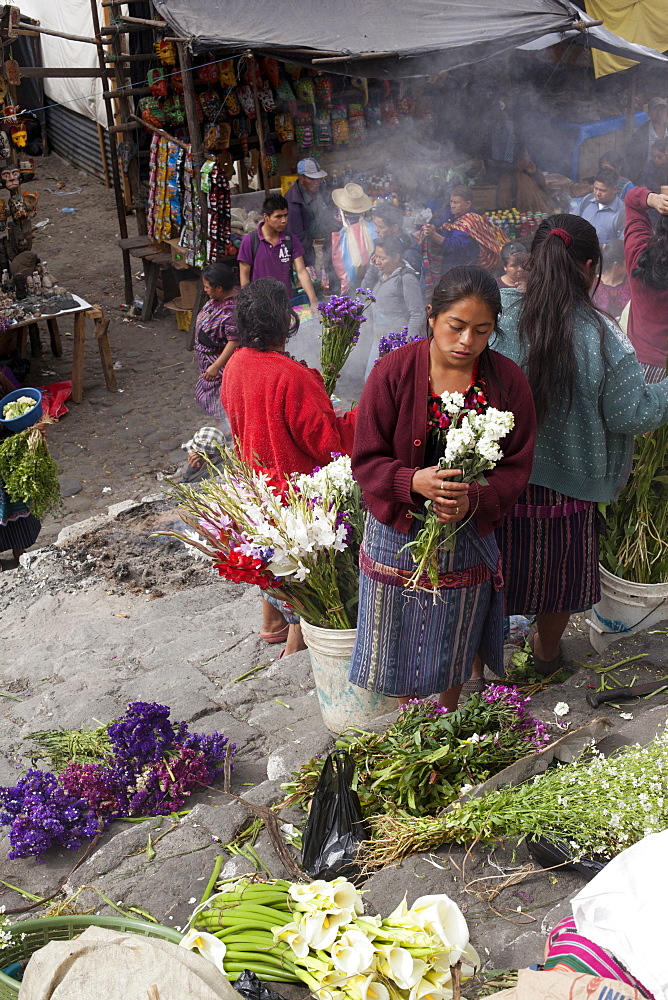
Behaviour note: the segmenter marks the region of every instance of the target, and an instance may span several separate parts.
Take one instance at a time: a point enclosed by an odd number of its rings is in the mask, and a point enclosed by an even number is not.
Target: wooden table
[[[171,253],[164,250],[151,241],[149,237],[144,235],[119,240],[118,245],[131,256],[142,261],[146,283],[144,299],[141,314],[141,320],[148,321],[152,317],[157,299],[157,286],[161,268],[170,266],[172,261]]]
[[[50,335],[52,353],[58,357],[62,356],[62,347],[58,323],[59,318],[73,315],[72,401],[79,403],[83,400],[84,361],[86,334],[86,318],[94,319],[94,334],[97,342],[107,391],[116,392],[117,387],[108,337],[109,320],[105,316],[100,306],[92,305],[78,296],[72,295],[78,304],[76,308],[25,320],[9,329],[16,332],[16,350],[20,357],[26,357],[28,337],[30,338],[33,357],[40,355],[40,347],[38,323],[42,320],[46,322]]]

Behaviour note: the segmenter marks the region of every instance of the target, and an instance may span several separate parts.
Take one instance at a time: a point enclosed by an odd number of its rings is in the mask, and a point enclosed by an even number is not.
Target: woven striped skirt
[[[547,488],[530,484],[506,517],[497,535],[501,551],[505,588],[506,615],[566,612],[576,613],[592,607],[600,598],[600,582],[598,556],[597,509],[594,503],[574,499]]]
[[[575,921],[572,915],[559,922],[549,934],[544,969],[549,970],[562,966],[574,972],[589,974],[598,977],[620,981],[637,990],[648,997],[652,996],[619,962],[601,947],[588,939],[578,934]]]
[[[41,530],[41,523],[35,516],[31,514],[29,508],[21,501],[12,501],[0,480],[0,552],[16,549],[26,549],[33,545]]]
[[[445,691],[462,683],[471,676],[474,657],[479,652],[491,670],[499,676],[503,675],[503,603],[497,544],[493,534],[481,539],[473,523],[465,522],[457,533],[454,551],[441,553],[439,564],[441,583],[436,599],[430,592],[405,590],[403,583],[415,568],[410,552],[399,550],[415,538],[422,524],[415,519],[407,535],[368,515],[360,556],[360,592],[357,635],[349,676],[352,684],[392,697],[424,697]]]

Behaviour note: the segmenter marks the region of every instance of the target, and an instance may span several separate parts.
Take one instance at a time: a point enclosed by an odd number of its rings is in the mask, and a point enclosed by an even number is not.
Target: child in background
[[[219,464],[222,459],[220,447],[224,447],[226,443],[224,434],[216,427],[201,427],[190,440],[182,444],[181,448],[187,452],[187,460],[181,470],[181,481],[185,483],[192,483],[199,482],[207,476],[209,468],[206,459],[215,465]]]
[[[602,246],[602,263],[601,280],[593,296],[593,300],[598,308],[607,313],[618,321],[631,296],[624,256],[624,246],[622,240],[616,240]]]
[[[195,387],[195,399],[206,414],[216,420],[223,431],[229,433],[229,427],[220,398],[220,390],[224,366],[237,348],[237,336],[235,314],[236,276],[224,263],[213,263],[202,270],[203,288],[209,298],[197,316],[195,331],[195,352],[200,375]]]
[[[528,255],[526,248],[521,243],[511,243],[504,244],[501,251],[501,260],[504,270],[503,274],[497,278],[497,285],[501,288],[516,288],[524,292],[526,285],[526,276],[524,268],[524,264]]]

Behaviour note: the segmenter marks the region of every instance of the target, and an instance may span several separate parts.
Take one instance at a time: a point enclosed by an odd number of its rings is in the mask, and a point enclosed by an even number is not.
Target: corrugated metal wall
[[[46,113],[47,133],[50,149],[77,167],[85,170],[102,179],[104,175],[97,126],[95,122],[63,105],[57,105],[48,108]],[[110,163],[108,132],[104,131],[108,162]]]

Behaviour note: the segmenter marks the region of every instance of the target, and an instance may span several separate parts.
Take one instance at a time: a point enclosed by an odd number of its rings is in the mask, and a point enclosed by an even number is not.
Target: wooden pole
[[[97,44],[96,39],[88,37],[65,33],[39,26],[20,23],[19,28],[31,33],[35,32],[65,39],[86,43]]]
[[[123,48],[124,40],[120,34],[116,34],[108,41],[112,56],[117,57],[113,68],[115,76],[116,90],[118,97],[118,107],[121,124],[128,121],[134,112],[134,108],[131,98],[132,89],[129,93],[126,89],[131,80],[128,75],[129,71],[119,60],[124,53]],[[127,174],[123,178],[129,196],[126,200],[126,207],[136,206],[137,230],[139,235],[147,235],[147,225],[146,210],[140,195],[140,180],[139,157],[135,156],[129,161]],[[109,17],[109,11],[105,10],[105,18]]]
[[[146,122],[142,119],[134,115],[131,115],[131,120],[137,122],[153,132],[174,143],[186,151],[190,149],[189,144],[183,142],[172,136],[164,130],[158,127]],[[120,130],[123,126],[115,126],[115,130]]]
[[[115,133],[109,131],[113,183],[119,228],[120,239],[127,239],[128,235],[127,221],[121,180],[117,146]],[[131,307],[134,300],[131,260],[128,249],[122,249],[124,277],[124,296],[127,305]],[[100,69],[106,68],[104,48],[100,36],[100,26],[97,5],[97,0],[91,0],[91,11],[96,40]],[[110,101],[105,101],[107,122],[109,130],[114,125],[113,112]],[[102,79],[103,95],[108,89],[106,74]]]
[[[105,187],[110,188],[111,184],[105,139],[103,126],[98,122],[96,122],[100,152],[102,162],[105,181]]]
[[[262,111],[260,103],[256,76],[257,64],[252,52],[250,50],[247,54],[248,58],[255,111],[256,115],[256,125],[260,149],[259,163],[260,177],[264,184],[265,197],[269,196],[269,178],[265,162],[265,141],[264,124],[262,118]]]

